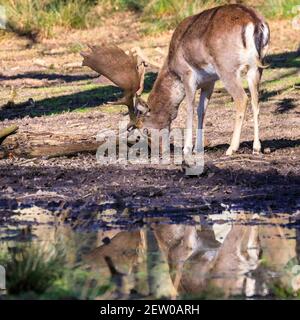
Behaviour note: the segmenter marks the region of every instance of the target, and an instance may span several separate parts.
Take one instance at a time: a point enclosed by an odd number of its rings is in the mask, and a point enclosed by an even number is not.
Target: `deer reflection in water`
[[[287,217],[283,215],[269,216],[240,213],[229,216],[223,215],[214,215],[209,217],[210,223],[191,225],[166,224],[153,219],[149,222],[151,226],[134,232],[122,231],[115,231],[113,235],[101,232],[98,240],[110,238],[109,243],[100,246],[87,255],[85,260],[93,269],[97,269],[104,276],[109,276],[109,270],[106,257],[110,257],[112,265],[110,271],[121,278],[122,287],[119,291],[118,297],[128,297],[132,292],[157,298],[164,297],[202,297],[259,296],[266,296],[275,284],[296,291],[300,289],[300,275],[292,274],[286,267],[291,264],[298,265],[297,254],[296,231],[282,227],[287,221]]]

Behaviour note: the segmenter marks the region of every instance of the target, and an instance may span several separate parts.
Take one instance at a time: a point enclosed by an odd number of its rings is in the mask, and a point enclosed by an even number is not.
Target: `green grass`
[[[104,6],[110,4],[112,9],[117,10],[129,10],[139,12],[143,11],[149,1],[143,0],[106,0],[102,1],[104,4]]]
[[[54,250],[47,248],[42,248],[35,246],[25,245],[9,249],[1,258],[0,264],[4,266],[6,270],[7,284],[8,293],[13,295],[25,292],[34,292],[38,294],[45,292],[48,287],[57,279],[62,275],[62,266],[64,263],[64,255],[62,250]]]
[[[110,0],[116,10],[132,10],[141,13],[141,20],[144,24],[143,33],[147,34],[151,34],[163,31],[163,30],[172,29],[181,21],[186,17],[200,12],[211,7],[228,3],[228,1],[222,0],[154,0],[149,1],[125,0]],[[268,0],[266,1],[257,1],[257,5],[253,0],[250,5],[255,7],[264,15],[268,18],[289,18],[293,17],[297,14],[296,10],[296,6],[300,4],[298,0]],[[247,4],[247,1],[242,1],[246,4]]]
[[[265,89],[270,90],[280,89],[285,86],[287,87],[292,86],[299,82],[299,77],[296,75],[290,75],[290,76],[279,78],[281,79],[275,79],[268,81],[264,83]]]
[[[146,34],[150,34],[159,32],[168,29],[172,29],[176,27],[183,19],[187,17],[198,13],[204,10],[221,4],[225,2],[221,0],[201,0],[197,1],[191,0],[156,0],[148,2],[150,3],[145,6],[142,17],[142,21],[144,22],[144,27],[143,32]]]
[[[74,53],[75,54],[80,53],[83,49],[83,48],[82,44],[78,43],[73,43],[75,44],[70,45],[69,50],[70,53]]]
[[[299,0],[266,0],[268,1],[264,1],[262,5],[257,8],[264,14],[266,18],[289,18],[293,17],[297,14],[296,10],[295,12],[297,4],[299,7],[300,3]]]
[[[152,0],[148,1],[144,0],[106,0],[106,3],[110,3],[114,9],[119,10],[130,10],[140,12],[142,12],[146,15],[156,14],[157,16],[180,15],[184,11],[190,14],[194,13],[194,11],[207,6],[216,5],[222,3],[226,3],[226,1],[218,0]]]
[[[116,100],[122,96],[122,91],[117,87],[110,85],[100,85],[90,80],[82,80],[75,83],[56,86],[44,86],[36,88],[28,88],[24,91],[21,87],[14,90],[14,94],[12,94],[10,89],[3,91],[0,100],[0,102],[4,104],[11,100],[17,106],[26,102],[29,98],[33,99],[35,103],[34,107],[19,109],[21,114],[33,116],[51,115],[58,114],[65,112],[78,112],[83,113],[91,111],[98,107],[101,107],[101,112],[111,114],[126,113],[129,109],[125,106],[106,105],[107,102]],[[143,96],[145,100],[156,78],[156,74],[150,72],[145,75],[145,90]]]
[[[55,35],[56,27],[63,27],[69,29],[77,29],[88,28],[94,26],[101,21],[100,16],[109,15],[116,11],[133,11],[138,14],[137,18],[143,23],[142,32],[146,34],[151,34],[174,28],[176,25],[186,17],[197,13],[205,9],[229,2],[224,0],[123,0],[29,0],[2,0],[0,4],[5,7],[8,19],[8,28],[18,34],[30,37],[34,40],[45,37],[51,37]],[[268,19],[273,18],[290,18],[296,15],[296,6],[299,5],[299,0],[268,0],[264,1],[251,2],[251,4],[264,14]]]
[[[56,26],[64,27],[70,29],[88,28],[93,23],[99,19],[91,19],[92,15],[97,14],[91,10],[94,6],[96,1],[92,0],[72,0],[68,1],[64,0],[2,0],[1,4],[5,7],[8,21],[7,22],[8,29],[20,35],[24,35],[35,39],[38,37],[49,37],[54,35],[54,31]]]

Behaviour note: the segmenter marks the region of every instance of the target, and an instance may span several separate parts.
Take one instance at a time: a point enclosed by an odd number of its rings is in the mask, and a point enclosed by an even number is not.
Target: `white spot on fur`
[[[263,42],[264,46],[266,46],[269,40],[269,30],[268,26],[264,23],[262,26],[263,36]]]
[[[261,53],[261,54],[263,58],[266,54],[268,50],[269,44],[268,46],[269,36],[270,38],[269,30],[268,26],[265,24],[263,24],[263,30],[262,28],[263,34],[263,42],[264,46]]]
[[[250,23],[246,26],[245,30],[245,34],[246,46],[247,47],[242,49],[240,55],[241,63],[250,67],[256,68],[259,57],[255,43],[254,32],[255,27],[253,23]],[[263,39],[263,43],[264,45],[262,49],[261,56],[263,57],[266,55],[268,48],[269,30],[266,24],[262,24]]]
[[[256,67],[256,63],[258,58],[258,53],[255,45],[254,34],[254,28],[255,28],[253,23],[249,23],[246,27],[245,29],[245,33],[246,47],[241,55],[241,59],[242,63],[251,67]]]

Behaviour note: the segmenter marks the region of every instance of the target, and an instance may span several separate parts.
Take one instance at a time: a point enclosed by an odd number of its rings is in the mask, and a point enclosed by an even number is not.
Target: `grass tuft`
[[[39,37],[50,37],[54,35],[55,27],[62,27],[70,29],[77,29],[86,28],[91,26],[91,21],[95,21],[98,19],[89,19],[90,15],[92,15],[92,9],[97,1],[91,0],[72,0],[68,1],[64,0],[3,0],[1,5],[4,6],[7,17],[7,26],[8,30],[12,31],[22,36],[27,36],[35,40]]]
[[[62,243],[53,245],[47,244],[42,245],[37,243],[24,243],[19,244],[15,247],[1,247],[0,254],[0,265],[4,266],[6,270],[6,284],[7,294],[6,298],[11,299],[92,299],[102,295],[111,288],[110,282],[106,280],[102,281],[100,275],[80,266],[73,267],[68,263],[67,254]]]
[[[33,292],[39,294],[44,293],[52,284],[57,279],[62,275],[62,267],[65,263],[63,250],[56,248],[51,249],[47,248],[43,248],[33,245],[24,244],[24,245],[8,249],[7,253],[1,257],[0,263],[6,268],[7,288],[9,294],[13,295],[26,292]]]

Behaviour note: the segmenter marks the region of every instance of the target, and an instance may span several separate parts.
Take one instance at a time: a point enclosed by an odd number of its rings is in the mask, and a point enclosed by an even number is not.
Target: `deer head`
[[[144,88],[145,64],[146,59],[139,48],[136,52],[136,56],[130,51],[128,55],[121,49],[114,45],[103,44],[99,46],[89,46],[90,52],[80,52],[84,59],[83,66],[87,66],[110,80],[124,91],[124,97],[117,101],[109,104],[123,104],[128,106],[130,118],[130,122],[128,126],[128,131],[138,128],[141,133],[148,135],[148,129],[159,129],[168,128],[172,120],[176,117],[176,113],[179,105],[183,98],[182,91],[178,93],[178,81],[176,77],[170,73],[166,64],[162,68],[151,92],[147,103],[140,98]],[[148,61],[151,65],[155,66],[155,63]]]
[[[128,126],[128,130],[139,126],[141,114],[145,111],[142,107],[137,108],[136,106],[142,106],[146,104],[140,98],[144,88],[145,62],[131,52],[127,54],[117,46],[113,45],[102,44],[98,46],[89,46],[90,51],[81,52],[81,55],[84,59],[82,65],[90,67],[93,70],[104,76],[110,80],[124,91],[124,96],[116,102],[109,102],[109,104],[118,105],[125,105],[128,107],[130,119],[130,123]],[[137,110],[140,108],[141,111]]]

